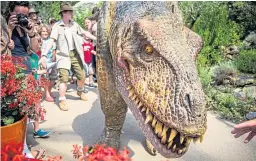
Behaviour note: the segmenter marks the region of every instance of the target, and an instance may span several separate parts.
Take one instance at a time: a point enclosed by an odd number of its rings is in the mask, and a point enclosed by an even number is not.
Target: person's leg
[[[89,85],[88,79],[89,75],[89,67],[87,63],[84,64],[85,76],[85,84],[88,85]]]
[[[45,85],[44,89],[45,93],[45,100],[48,102],[54,102],[54,99],[51,95],[51,87],[50,89],[51,82],[49,82]]]
[[[68,109],[66,105],[66,99],[65,95],[67,88],[67,84],[69,76],[69,72],[68,69],[60,68],[59,71],[59,82],[60,80],[59,89],[59,106],[61,110],[65,111],[69,110]]]
[[[94,72],[93,71],[92,63],[91,63],[87,66],[89,66],[89,87],[96,88],[98,87],[94,84],[93,76]]]
[[[55,80],[50,80],[50,83],[48,88],[49,90],[50,95],[53,99],[55,97],[52,93],[51,91],[55,84]]]
[[[40,117],[39,109],[41,108],[40,106],[40,102],[36,102],[38,103],[35,103],[36,111],[37,115],[38,115],[34,122],[33,121],[34,131],[34,137],[39,138],[43,138],[49,136],[50,132],[51,131],[45,131],[39,128],[39,115]]]
[[[70,54],[71,66],[72,70],[74,73],[77,79],[77,91],[78,89],[77,93],[79,97],[80,95],[81,100],[86,101],[88,100],[83,92],[84,89],[85,75],[84,67],[81,59],[79,55],[78,54],[78,53],[72,51]]]

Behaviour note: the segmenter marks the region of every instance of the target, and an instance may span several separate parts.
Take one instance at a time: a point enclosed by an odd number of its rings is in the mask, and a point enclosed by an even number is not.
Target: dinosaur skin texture
[[[104,2],[99,16],[97,36],[97,70],[101,107],[105,117],[105,127],[97,143],[106,145],[119,149],[121,130],[124,123],[128,106],[138,123],[141,129],[146,138],[146,144],[149,152],[153,153],[157,151],[163,156],[167,158],[175,158],[180,157],[187,152],[189,145],[192,139],[195,143],[203,140],[203,136],[207,128],[206,123],[206,101],[198,75],[195,63],[195,58],[202,45],[202,40],[198,35],[184,26],[181,13],[176,2],[159,2],[148,1],[142,2],[121,2]]]

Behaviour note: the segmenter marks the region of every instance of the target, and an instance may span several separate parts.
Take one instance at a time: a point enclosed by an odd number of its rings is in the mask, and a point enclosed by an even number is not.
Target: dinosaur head
[[[188,33],[195,35],[193,32],[189,32],[184,26],[178,12],[177,6],[174,5],[173,12],[167,7],[162,9],[162,13],[151,10],[144,16],[131,23],[119,28],[119,34],[113,42],[117,47],[116,65],[123,78],[119,79],[119,84],[124,84],[122,87],[118,86],[120,92],[138,121],[143,132],[159,153],[166,157],[181,157],[187,151],[191,141],[197,142],[203,140],[203,136],[206,130],[206,101],[198,75],[193,55],[199,50],[191,42],[191,37]],[[197,37],[193,40],[200,42],[202,40]]]

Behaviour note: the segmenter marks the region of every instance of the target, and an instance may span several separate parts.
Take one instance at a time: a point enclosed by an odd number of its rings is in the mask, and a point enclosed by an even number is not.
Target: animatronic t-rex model
[[[188,29],[183,25],[181,13],[176,2],[144,1],[146,2],[106,2],[104,3],[99,16],[97,36],[97,70],[100,98],[102,110],[105,115],[105,127],[100,139],[97,143],[103,143],[115,148],[119,149],[121,130],[123,126],[128,106],[139,123],[140,127],[147,139],[147,146],[151,152],[154,152],[154,148],[165,157],[180,157],[187,151],[191,140],[198,141],[203,140],[203,136],[206,130],[206,103],[204,94],[198,76],[194,58],[202,45],[200,37]]]

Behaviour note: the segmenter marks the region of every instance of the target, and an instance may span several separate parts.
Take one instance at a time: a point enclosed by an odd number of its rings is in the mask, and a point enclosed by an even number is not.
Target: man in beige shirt
[[[77,89],[77,93],[80,98],[85,101],[88,100],[83,92],[85,79],[85,72],[83,66],[83,50],[82,48],[83,36],[87,37],[93,40],[97,38],[88,32],[83,30],[76,22],[72,21],[73,11],[72,7],[69,3],[65,2],[61,4],[60,12],[62,19],[53,26],[49,41],[45,50],[42,54],[42,58],[41,58],[40,62],[46,62],[46,56],[49,51],[54,43],[56,41],[56,59],[59,76],[60,85],[59,86],[59,106],[61,110],[67,111],[68,109],[65,102],[66,98],[65,95],[67,88],[67,84],[69,77],[70,68],[77,78],[78,79],[77,84],[78,85]],[[41,63],[44,64],[46,63]]]

